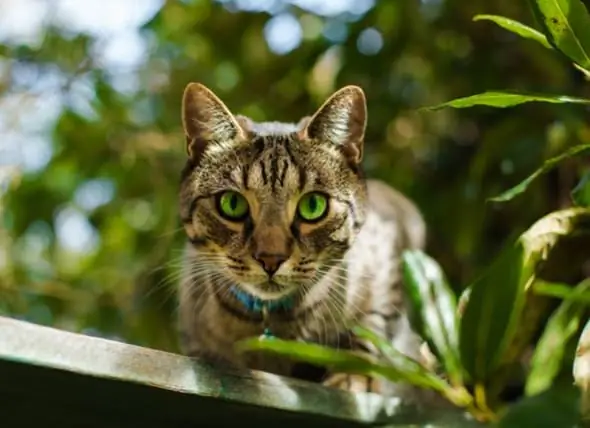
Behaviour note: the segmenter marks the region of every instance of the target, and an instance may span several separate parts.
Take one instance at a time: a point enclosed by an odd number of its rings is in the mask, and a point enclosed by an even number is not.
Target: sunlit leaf
[[[372,366],[372,362],[363,355],[343,350],[339,350],[315,344],[295,341],[289,341],[276,338],[250,338],[237,343],[235,348],[239,351],[264,351],[323,366],[327,366],[338,369],[340,371],[349,371],[366,373]]]
[[[590,70],[590,15],[584,4],[581,0],[531,0],[530,2],[535,12],[545,29],[545,33],[550,43],[560,51],[584,69]]]
[[[499,428],[522,428],[526,427],[543,428],[574,428],[580,421],[580,390],[573,385],[555,387],[540,394],[519,400],[516,404],[512,405],[495,426]]]
[[[551,49],[553,48],[544,34],[526,25],[512,19],[501,16],[485,14],[475,15],[473,19],[475,21],[486,20],[494,22],[501,27],[522,37],[536,41],[540,43],[547,48]]]
[[[440,359],[453,383],[461,383],[462,371],[458,349],[458,316],[456,306],[456,297],[446,281],[444,274],[437,262],[420,250],[405,251],[402,257],[402,264],[404,279],[404,285],[410,305],[410,315],[413,326],[428,343],[432,351]]]
[[[488,91],[483,93],[457,99],[433,106],[422,108],[428,110],[438,110],[446,107],[459,108],[467,108],[475,106],[486,106],[502,108],[515,106],[521,104],[531,102],[560,103],[567,103],[590,104],[590,99],[579,98],[565,95],[533,94],[534,93],[518,93],[510,91]]]
[[[466,370],[476,382],[485,382],[503,360],[503,356],[518,330],[527,290],[536,278],[537,268],[542,264],[547,265],[551,260],[553,250],[572,236],[575,236],[584,242],[590,238],[590,210],[577,208],[554,212],[542,218],[530,227],[515,243],[504,250],[488,270],[472,284],[468,302],[461,320],[460,343],[461,361]],[[571,270],[571,266],[567,265],[561,269]]]
[[[564,284],[554,283],[550,283],[543,281],[537,281],[533,286],[533,291],[537,294],[554,297],[561,299],[572,299],[576,301],[585,303],[590,304],[590,293],[577,293],[575,289],[568,285]]]
[[[575,298],[590,293],[590,280],[586,280],[573,289],[573,294],[563,301],[549,320],[537,345],[531,361],[531,369],[526,384],[525,391],[528,396],[534,395],[542,392],[550,387],[554,379],[560,371],[566,346],[569,340],[578,330],[582,315],[586,309],[585,305]]]
[[[581,179],[574,189],[572,190],[571,195],[574,202],[577,206],[590,207],[590,170],[588,170],[582,177]]]
[[[241,352],[250,351],[260,351],[291,358],[292,359],[325,367],[335,372],[361,374],[369,376],[381,376],[393,382],[404,381],[419,386],[443,391],[448,388],[442,380],[437,380],[431,376],[424,376],[406,366],[402,367],[397,367],[392,364],[386,364],[376,361],[368,355],[346,350],[340,350],[315,344],[295,341],[288,341],[276,338],[252,338],[240,341],[236,345],[236,349]]]
[[[590,318],[586,323],[579,340],[576,351],[576,355],[574,360],[573,375],[575,382],[582,390],[582,413],[586,419],[590,419]]]
[[[391,345],[392,344],[369,330],[362,327],[354,327],[353,331],[355,335],[372,343],[382,354],[389,363],[393,366],[404,372],[404,376],[414,385],[420,385],[441,391],[448,389],[449,385],[435,374],[430,372],[418,362],[400,352]]]
[[[490,201],[499,202],[507,201],[524,192],[534,180],[543,174],[549,171],[563,161],[569,158],[590,152],[590,143],[573,147],[563,153],[544,162],[542,166],[524,180],[517,185],[497,196],[489,199]]]
[[[464,291],[460,294],[459,299],[457,305],[457,312],[459,316],[460,318],[464,312],[464,311],[469,300],[470,294],[472,289],[468,287],[463,290]]]

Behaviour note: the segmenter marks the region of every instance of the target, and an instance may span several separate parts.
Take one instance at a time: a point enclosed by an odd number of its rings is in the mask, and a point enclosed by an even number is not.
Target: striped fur
[[[262,334],[262,316],[247,311],[228,289],[232,284],[261,299],[275,299],[287,294],[294,295],[294,309],[271,313],[269,320],[273,334],[284,339],[298,339],[341,347],[373,350],[365,344],[351,341],[345,325],[349,321],[362,323],[388,337],[401,351],[413,356],[418,356],[419,342],[407,323],[400,286],[399,255],[404,248],[420,248],[424,245],[425,227],[420,214],[412,202],[385,184],[363,178],[360,165],[366,118],[365,98],[361,88],[348,86],[335,93],[314,115],[295,124],[255,123],[247,118],[233,115],[211,91],[199,84],[190,84],[185,91],[183,102],[183,122],[186,135],[188,160],[182,175],[180,191],[180,213],[188,239],[184,254],[184,269],[179,291],[180,303],[179,320],[183,350],[186,354],[233,366],[256,369],[323,382],[327,385],[354,390],[361,388],[384,392],[383,386],[362,378],[323,373],[317,370],[305,370],[293,362],[255,353],[239,356],[232,347],[237,340]],[[251,214],[242,222],[227,221],[217,213],[215,196],[226,190],[238,191],[247,199]],[[300,197],[311,190],[329,194],[329,211],[325,218],[316,223],[307,223],[297,218],[296,209]],[[271,280],[254,257],[254,253],[282,254],[285,259]]]

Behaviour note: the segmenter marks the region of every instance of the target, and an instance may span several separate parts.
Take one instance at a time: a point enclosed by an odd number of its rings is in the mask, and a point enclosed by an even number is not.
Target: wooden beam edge
[[[375,394],[350,393],[326,388],[320,385],[257,371],[239,372],[225,372],[183,356],[106,339],[79,334],[0,316],[0,359],[8,360],[100,378],[105,378],[140,384],[184,394],[222,398],[240,403],[302,413],[314,414],[363,423],[371,423],[388,420],[397,414],[408,414],[399,399],[383,397]]]

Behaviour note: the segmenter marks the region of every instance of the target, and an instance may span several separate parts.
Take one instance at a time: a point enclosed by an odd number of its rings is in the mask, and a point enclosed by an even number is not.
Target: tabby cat
[[[328,373],[267,354],[256,353],[240,354],[234,351],[234,342],[247,337],[258,336],[266,330],[276,337],[299,340],[374,352],[370,345],[352,337],[344,324],[351,321],[361,323],[391,340],[396,348],[418,359],[420,341],[410,328],[406,315],[400,281],[400,255],[403,249],[424,247],[425,225],[416,206],[401,194],[379,181],[365,180],[361,166],[367,114],[365,95],[359,87],[347,86],[334,93],[314,115],[294,124],[273,122],[257,123],[244,116],[233,115],[214,93],[199,83],[190,83],[185,90],[181,107],[188,159],[182,175],[180,194],[180,213],[188,239],[184,254],[183,273],[179,293],[179,316],[182,350],[187,355],[231,366],[254,369],[321,382],[325,385],[352,391],[399,392],[403,387],[356,376]]]

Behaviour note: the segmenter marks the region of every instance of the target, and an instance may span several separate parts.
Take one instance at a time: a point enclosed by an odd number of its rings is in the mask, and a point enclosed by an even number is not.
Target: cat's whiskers
[[[342,298],[335,298],[338,296],[329,296],[331,297],[322,301],[326,310],[325,312],[319,312],[318,315],[325,318],[329,316],[331,319],[334,327],[333,330],[336,334],[335,335],[337,343],[336,344],[336,348],[340,349],[340,338],[343,333],[350,339],[350,332],[344,328],[344,323],[337,321],[339,320],[346,319],[346,301]]]
[[[184,232],[184,227],[182,226],[179,227],[170,229],[170,230],[163,232],[156,237],[159,239],[167,237],[168,237],[177,233]]]
[[[353,297],[348,299],[345,297],[343,300],[342,314],[344,315],[346,310],[347,305],[356,313],[363,317],[367,315],[365,311],[355,303],[355,297],[362,297],[359,293],[361,292],[355,288],[351,290],[348,284],[334,279],[329,277],[325,277],[325,281],[327,281],[327,285],[332,288],[334,293],[340,293]]]
[[[187,287],[189,293],[194,297],[196,293],[194,292],[199,292],[194,299],[193,306],[193,311],[196,311],[203,299],[205,299],[217,293],[226,292],[228,291],[231,285],[231,281],[220,272],[215,270],[211,271],[204,270],[209,274],[203,281],[215,282],[216,287],[197,287],[194,282],[198,273],[191,277],[190,287]]]
[[[341,311],[338,307],[335,301],[331,299],[324,300],[327,314],[329,315],[332,320],[333,324],[333,331],[339,332],[340,326],[336,318],[338,315],[342,315]],[[337,342],[336,347],[339,348],[340,346],[340,339],[339,334],[336,334]],[[328,334],[326,331],[326,337]],[[326,341],[327,343],[327,338]]]

